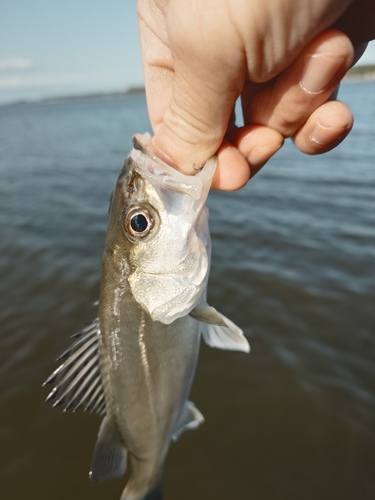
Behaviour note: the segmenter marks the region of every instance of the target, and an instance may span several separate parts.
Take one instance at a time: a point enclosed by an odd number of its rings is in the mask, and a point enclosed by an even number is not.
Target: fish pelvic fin
[[[179,438],[181,434],[187,430],[196,429],[204,422],[204,418],[200,411],[196,407],[193,402],[187,401],[181,416],[175,425],[173,430],[171,440],[175,441]]]
[[[250,346],[241,329],[230,320],[211,306],[201,303],[190,312],[190,316],[201,322],[201,331],[204,341],[211,347],[227,350],[232,350],[246,352],[250,352]]]
[[[107,415],[102,422],[93,454],[89,476],[92,484],[108,480],[116,477],[120,477],[125,474],[127,461],[127,451],[116,428]]]
[[[71,346],[59,356],[58,360],[66,358],[64,362],[53,372],[43,385],[53,383],[54,387],[47,397],[46,401],[54,399],[53,407],[61,404],[65,405],[64,412],[71,406],[76,410],[80,407],[101,414],[105,414],[105,403],[103,386],[99,363],[98,340],[100,332],[98,318],[92,322],[87,324],[85,328],[72,336],[75,340]]]

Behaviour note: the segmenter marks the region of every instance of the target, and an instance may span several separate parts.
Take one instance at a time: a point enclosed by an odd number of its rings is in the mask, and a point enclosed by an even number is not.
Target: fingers
[[[228,140],[223,142],[217,153],[218,159],[217,169],[212,184],[212,188],[227,191],[234,191],[243,187],[283,145],[284,139],[282,134],[268,127],[259,125],[253,125],[240,128],[234,128],[226,136]],[[322,154],[336,147],[349,133],[353,124],[353,119],[350,109],[340,101],[328,101],[313,112],[302,127],[297,131],[293,138],[295,146],[305,154]]]
[[[212,189],[228,191],[234,191],[243,187],[248,181],[251,174],[249,164],[248,162],[240,152],[237,147],[224,139],[217,153],[217,166],[211,186]]]
[[[246,74],[246,70],[238,34],[229,22],[226,14],[225,5],[218,9],[215,1],[199,2],[180,2],[171,0],[168,5],[167,25],[169,46],[173,55],[174,74],[170,92],[170,99],[162,116],[162,121],[155,134],[153,141],[154,147],[166,157],[184,173],[194,174],[193,165],[201,165],[217,151],[223,140],[235,102],[239,95],[243,86]]]
[[[328,101],[350,65],[353,57],[353,48],[347,37],[342,33],[331,30],[320,35],[307,47],[289,68],[271,82],[260,85],[249,82],[245,85],[242,98],[245,126],[241,128],[231,126],[226,136],[232,147],[226,146],[218,151],[218,171],[213,182],[213,188],[217,189],[232,190],[239,189],[278,151],[286,137],[293,137],[296,147],[306,154],[319,154],[328,151],[339,144],[349,132],[353,123],[351,112],[342,102]]]
[[[255,175],[260,169],[281,147],[284,141],[284,137],[278,132],[267,127],[258,125],[247,127],[231,127],[226,135],[227,141],[224,141],[217,154],[218,162],[216,172],[212,184],[212,188],[229,191],[233,191],[241,188],[248,182],[249,178]]]
[[[353,58],[353,48],[348,38],[341,32],[330,30],[320,35],[310,43],[290,67],[277,78],[263,89],[249,102],[246,96],[247,89],[245,89],[244,101],[244,116],[245,124],[260,124],[270,127],[286,137],[293,137],[303,127],[310,117],[320,106],[326,102],[350,66]],[[339,114],[335,124],[339,136],[348,126],[348,116],[344,112]],[[296,144],[306,143],[301,139],[302,134]],[[309,146],[309,152],[313,154],[313,147]],[[332,141],[335,142],[336,138],[332,136]],[[344,119],[342,123],[338,123],[340,119]],[[316,150],[321,153],[320,147]],[[328,143],[326,148],[331,148]],[[314,122],[312,118],[310,125]]]
[[[297,147],[308,154],[322,153],[337,145],[350,130],[353,121],[350,112],[343,103],[327,103],[331,94],[349,67],[353,58],[353,48],[349,40],[343,33],[332,30],[320,34],[306,47],[290,66],[271,81],[261,84],[245,83],[247,68],[236,30],[224,33],[216,28],[216,22],[226,29],[231,26],[221,11],[215,12],[214,21],[211,11],[205,12],[205,4],[199,4],[199,16],[195,16],[192,4],[173,1],[152,3],[160,12],[147,17],[147,9],[141,10],[146,1],[139,1],[141,39],[149,114],[155,135],[151,146],[155,154],[185,173],[194,174],[194,164],[199,165],[218,150],[218,167],[213,183],[214,188],[232,190],[242,187],[282,145],[285,137],[293,137]],[[241,91],[245,126],[239,129],[234,126],[231,114],[236,99]],[[160,11],[167,6],[168,13]],[[174,20],[168,26],[168,19]]]
[[[344,103],[337,101],[328,101],[317,109],[308,119],[301,129],[293,136],[294,143],[299,150],[307,154],[319,154],[327,152],[335,147],[347,136],[351,129],[353,124],[353,119],[351,111]]]

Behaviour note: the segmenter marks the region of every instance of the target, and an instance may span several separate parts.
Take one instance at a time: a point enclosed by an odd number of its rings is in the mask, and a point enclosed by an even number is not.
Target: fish
[[[151,139],[149,134],[133,136],[133,147],[119,175],[110,205],[108,226],[103,258],[98,317],[73,336],[75,342],[59,357],[65,360],[45,382],[55,384],[46,401],[54,400],[54,406],[64,404],[64,410],[83,408],[103,417],[93,454],[89,476],[92,484],[127,474],[127,481],[120,500],[143,500],[160,497],[163,465],[171,442],[177,440],[184,431],[198,428],[205,420],[197,407],[188,399],[196,368],[201,336],[210,347],[247,352],[251,349],[241,329],[206,302],[211,246],[206,201],[216,166],[216,157],[211,158],[194,176],[184,175],[155,156],[147,147]]]

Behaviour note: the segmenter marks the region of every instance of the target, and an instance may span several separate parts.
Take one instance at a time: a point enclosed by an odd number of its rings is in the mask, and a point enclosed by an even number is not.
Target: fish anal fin
[[[206,304],[204,305],[198,305],[190,312],[190,316],[197,320],[207,324],[215,325],[224,327],[228,326],[224,320],[224,317],[213,307]]]
[[[121,440],[118,432],[107,415],[103,420],[100,428],[92,459],[89,477],[92,484],[108,480],[116,477],[120,477],[124,475],[126,470],[127,456],[127,451]]]
[[[176,441],[181,434],[187,430],[199,428],[200,424],[204,422],[204,418],[200,411],[196,407],[193,402],[187,401],[181,416],[175,425],[173,431],[171,440]]]

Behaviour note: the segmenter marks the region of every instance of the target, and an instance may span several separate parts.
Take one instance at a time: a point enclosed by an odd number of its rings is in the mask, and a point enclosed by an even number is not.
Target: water
[[[187,433],[171,447],[164,474],[165,500],[271,500],[278,499],[365,500],[375,499],[375,130],[373,120],[375,105],[375,83],[344,84],[340,97],[352,107],[357,121],[351,135],[338,149],[321,157],[305,157],[288,144],[240,193],[210,193],[213,257],[209,295],[210,303],[243,327],[252,347],[251,355],[218,351],[202,346],[197,375],[191,397],[207,420],[198,431]],[[88,471],[99,422],[98,417],[81,412],[64,414],[43,402],[48,391],[39,386],[56,366],[54,359],[68,344],[67,338],[95,315],[92,303],[97,299],[109,196],[130,146],[132,133],[150,129],[143,96],[123,98],[0,107],[0,302],[0,471],[1,499],[8,500],[119,499],[124,481],[118,480],[92,488],[88,481]]]

